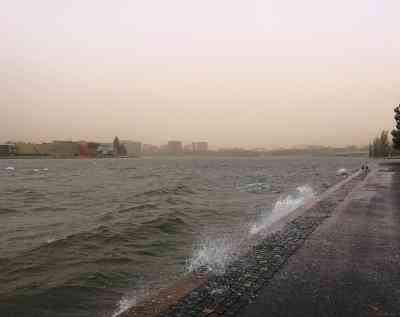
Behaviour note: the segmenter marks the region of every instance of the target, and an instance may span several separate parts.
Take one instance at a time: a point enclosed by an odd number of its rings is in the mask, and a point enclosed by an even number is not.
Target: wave
[[[120,209],[116,212],[120,213],[123,213],[140,210],[153,209],[157,208],[157,206],[156,204],[148,203],[144,203],[146,204],[141,204],[133,206],[126,208]]]
[[[188,186],[181,184],[171,188],[163,188],[147,191],[140,194],[138,195],[141,196],[153,196],[168,195],[172,194],[173,195],[192,194],[194,194],[194,191],[189,188]]]
[[[0,208],[0,215],[3,214],[7,214],[14,213],[18,212],[18,210],[10,208]]]
[[[150,228],[154,228],[160,231],[168,234],[173,233],[175,233],[183,229],[187,228],[188,224],[178,215],[174,214],[169,214],[167,215],[163,215],[142,224],[143,227]]]

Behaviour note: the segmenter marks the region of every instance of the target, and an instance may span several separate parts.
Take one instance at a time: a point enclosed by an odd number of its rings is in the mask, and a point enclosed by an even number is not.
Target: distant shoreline
[[[213,152],[201,154],[198,153],[194,154],[179,154],[175,155],[171,154],[143,155],[144,156],[135,157],[119,158],[122,159],[129,159],[152,158],[182,158],[205,157],[265,157],[288,156],[305,156],[338,157],[363,157],[368,156],[368,153],[364,152],[337,153],[315,152],[300,152],[295,153],[275,152],[265,153],[247,152],[243,153],[221,152]],[[75,159],[73,160],[79,159],[83,160],[92,159],[117,159],[112,157],[84,157],[78,156],[74,157],[62,156],[58,157],[42,155],[17,155],[15,156],[0,156],[0,159]]]

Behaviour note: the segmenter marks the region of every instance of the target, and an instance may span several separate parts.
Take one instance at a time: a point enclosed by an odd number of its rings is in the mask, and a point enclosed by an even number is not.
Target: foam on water
[[[267,191],[268,191],[271,189],[271,185],[267,183],[259,182],[255,183],[248,184],[240,187],[239,186],[239,190],[246,191],[252,193],[261,193]]]

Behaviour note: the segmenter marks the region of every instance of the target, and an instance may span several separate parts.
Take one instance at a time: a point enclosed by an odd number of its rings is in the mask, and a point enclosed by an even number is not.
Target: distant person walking
[[[366,176],[369,172],[369,167],[367,162],[363,164],[362,165],[361,169],[364,176]]]

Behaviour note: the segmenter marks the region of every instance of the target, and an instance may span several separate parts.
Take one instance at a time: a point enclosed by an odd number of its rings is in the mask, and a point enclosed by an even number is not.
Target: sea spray
[[[221,236],[214,238],[208,236],[199,241],[194,248],[192,255],[187,262],[188,271],[193,272],[202,269],[207,269],[215,274],[224,274],[226,266],[236,259],[244,247],[250,243],[250,239],[255,235],[260,233],[265,230],[271,225],[292,212],[301,206],[311,201],[316,196],[314,191],[310,186],[306,185],[297,188],[294,194],[292,194],[278,200],[273,209],[264,211],[257,221],[252,223],[247,223],[233,233],[226,233]]]
[[[271,225],[292,212],[301,206],[312,200],[315,196],[314,190],[310,186],[306,185],[297,188],[295,193],[277,201],[273,209],[272,210],[268,210],[260,216],[256,223],[253,224],[250,229],[250,234],[252,235],[257,234],[266,229]]]
[[[237,233],[236,235],[232,234],[224,234],[223,236],[216,238],[207,237],[201,240],[194,248],[191,258],[187,261],[188,271],[191,272],[202,269],[206,269],[218,275],[225,273],[225,267],[234,259],[235,259],[240,250],[241,245],[246,239],[243,233]]]
[[[131,291],[126,293],[118,302],[115,310],[112,312],[111,317],[117,317],[131,308],[135,306],[147,298],[150,298],[153,294],[152,290],[161,288],[157,284],[153,285],[151,282],[143,280],[144,279],[139,279],[138,284],[140,284],[139,288],[132,289]]]
[[[112,317],[117,317],[132,307],[136,305],[138,301],[136,297],[134,296],[129,296],[131,297],[126,296],[125,297],[121,299],[118,303],[118,307],[115,311],[111,316]]]

